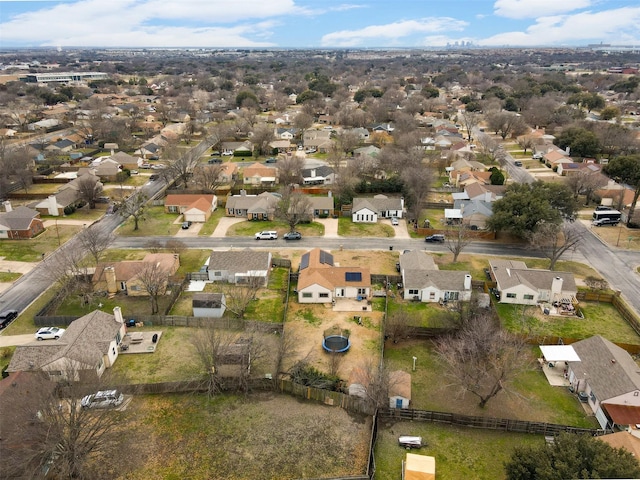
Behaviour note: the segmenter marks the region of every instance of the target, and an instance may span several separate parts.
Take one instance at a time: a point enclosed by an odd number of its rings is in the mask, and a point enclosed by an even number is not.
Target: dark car
[[[186,230],[187,228],[188,230],[192,223],[191,221],[186,221],[182,222],[181,228]]]
[[[11,321],[17,317],[18,315],[18,311],[16,310],[6,310],[0,313],[0,329],[2,329],[9,325]]]
[[[277,163],[277,159],[273,157],[269,157],[271,158],[267,158],[265,161],[266,164]]]
[[[300,240],[302,237],[300,233],[298,232],[288,232],[282,237],[286,240]]]
[[[220,164],[222,163],[222,159],[217,157],[213,157],[208,160],[208,164]]]
[[[428,236],[425,238],[425,242],[430,242],[443,243],[445,240],[445,236],[441,234],[435,234],[433,235]]]

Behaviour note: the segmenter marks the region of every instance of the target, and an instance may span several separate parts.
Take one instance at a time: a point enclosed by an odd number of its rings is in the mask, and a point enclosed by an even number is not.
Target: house
[[[557,167],[561,163],[573,163],[573,159],[568,156],[563,150],[556,149],[552,149],[543,155],[543,159],[547,166],[552,167],[550,168]]]
[[[212,213],[217,207],[217,196],[213,194],[169,194],[165,199],[164,205],[166,213],[177,213],[183,215],[183,220],[200,223],[206,222],[210,217]]]
[[[331,132],[327,130],[321,130],[309,129],[304,131],[303,138],[303,144],[305,148],[316,148],[317,152],[322,153],[328,153],[334,143],[331,139]]]
[[[334,265],[333,256],[326,251],[316,248],[302,255],[300,265],[297,289],[299,303],[330,303],[340,298],[348,298],[361,300],[369,298],[371,291],[371,278],[369,269],[357,267],[339,267]]]
[[[402,197],[389,197],[380,194],[371,198],[369,197],[365,198],[361,197],[353,199],[352,214],[352,221],[358,223],[377,223],[378,217],[383,218],[388,218],[392,217],[403,218],[404,200]]]
[[[421,455],[409,453],[406,453],[406,457],[403,461],[402,480],[436,480],[436,459],[432,456]]]
[[[80,194],[79,192],[81,188],[80,183],[86,181],[85,176],[88,175],[92,176],[92,181],[96,181],[96,185],[102,185],[99,181],[99,177],[87,169],[85,169],[86,173],[79,171],[77,177],[62,186],[56,194],[48,196],[47,199],[35,202],[28,206],[35,209],[40,213],[44,215],[61,216],[65,214],[64,209],[75,204],[80,200]]]
[[[485,229],[487,221],[492,215],[492,202],[481,199],[476,199],[472,200],[454,200],[454,209],[459,210],[460,214],[460,222],[474,229]],[[490,195],[490,192],[486,192]]]
[[[581,163],[563,163],[565,162],[557,164],[557,174],[561,176],[569,176],[573,174],[578,174],[581,170]]]
[[[373,145],[370,145],[365,147],[361,147],[354,150],[353,154],[354,158],[360,158],[369,160],[373,160],[377,159],[381,151],[381,149]]]
[[[242,142],[222,142],[221,146],[221,150],[223,155],[234,155],[238,154],[240,156],[251,156],[251,152],[253,152],[253,145],[249,140]]]
[[[121,165],[116,161],[110,158],[105,158],[99,160],[96,165],[93,169],[93,173],[101,179],[101,180],[106,181],[113,182],[117,180],[117,176],[122,170]]]
[[[278,153],[285,153],[291,151],[294,147],[290,140],[274,140],[269,143],[269,148],[277,150]]]
[[[369,141],[370,135],[369,131],[365,128],[361,127],[357,127],[350,130],[352,132],[358,137],[360,141],[365,142]]]
[[[276,138],[280,139],[281,140],[289,140],[289,141],[294,139],[298,133],[298,129],[296,128],[276,128],[275,134]]]
[[[310,205],[310,215],[315,218],[319,217],[321,218],[325,218],[334,213],[334,199],[330,191],[327,196],[311,196],[307,197],[309,201]]]
[[[195,293],[192,300],[193,316],[198,317],[219,318],[223,316],[226,309],[226,299],[224,293]]]
[[[302,181],[303,185],[324,185],[333,184],[335,181],[336,175],[332,167],[324,165],[313,167],[314,168],[306,168],[301,171]]]
[[[45,150],[65,153],[69,152],[75,148],[76,148],[76,144],[72,141],[68,139],[61,139],[47,146]]]
[[[243,184],[248,185],[253,185],[264,186],[269,185],[271,186],[277,184],[278,172],[277,168],[264,165],[258,162],[244,168],[242,173],[243,179]]]
[[[573,302],[577,293],[577,289],[573,273],[536,269],[529,269],[524,262],[511,260],[489,260],[490,274],[495,283],[500,294],[500,302],[505,303],[525,305],[535,305],[542,302],[547,303],[561,302],[563,300]]]
[[[467,195],[467,200],[481,200],[487,202],[492,202],[503,197],[506,189],[506,185],[488,185],[478,182],[474,182],[466,185],[465,184],[464,191]]]
[[[244,250],[213,251],[210,256],[208,262],[208,277],[210,281],[217,282],[226,282],[234,284],[244,284],[257,282],[261,285],[267,286],[271,265],[272,256],[270,252],[242,249]]]
[[[640,423],[640,377],[637,364],[629,353],[601,336],[597,335],[571,344],[580,360],[568,362],[568,375],[571,388],[576,392],[585,392],[587,399],[587,404],[594,413],[602,428],[611,428],[615,425],[623,428]]]
[[[139,169],[143,162],[142,158],[133,156],[121,151],[114,154],[112,154],[110,158],[122,166],[123,169],[134,170]]]
[[[247,218],[249,220],[269,220],[273,219],[275,209],[277,204],[281,198],[273,193],[268,192],[264,192],[258,195],[247,195],[245,190],[241,190],[240,195],[234,195],[227,198],[225,209],[226,216]]]
[[[389,373],[389,408],[399,408],[404,409],[409,408],[411,400],[411,374],[401,370],[397,370]]]
[[[238,167],[236,163],[232,162],[226,162],[220,165],[220,172],[218,178],[219,181],[223,183],[228,184],[232,183],[235,179],[238,171]]]
[[[49,379],[56,381],[77,381],[94,380],[101,377],[105,370],[113,365],[118,357],[120,344],[126,333],[126,329],[120,308],[115,306],[113,315],[97,310],[75,320],[67,327],[65,332],[58,340],[42,342],[34,342],[17,347],[7,369],[9,373],[25,371],[30,372],[41,371],[48,375]]]
[[[44,226],[38,211],[24,206],[20,206],[15,209],[12,208],[10,202],[4,202],[5,212],[0,214],[0,239],[28,239],[33,237],[44,231]]]
[[[99,263],[92,278],[92,282],[96,291],[105,291],[112,295],[121,292],[125,293],[129,296],[147,296],[148,293],[144,284],[140,277],[140,273],[145,271],[151,265],[156,265],[159,274],[163,273],[164,280],[160,292],[164,295],[169,276],[175,274],[179,267],[179,255],[170,253],[152,253],[147,255],[141,260]]]
[[[400,255],[399,261],[403,287],[403,299],[412,300],[428,303],[429,302],[470,301],[472,292],[471,273],[464,271],[440,271],[431,256],[422,251],[412,250]]]

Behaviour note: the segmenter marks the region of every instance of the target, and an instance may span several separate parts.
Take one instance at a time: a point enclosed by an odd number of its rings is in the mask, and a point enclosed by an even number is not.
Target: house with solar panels
[[[329,252],[316,248],[304,254],[301,259],[299,271],[297,294],[299,303],[331,303],[340,298],[347,298],[361,300],[367,300],[371,294],[371,277],[369,269],[358,267],[344,267],[335,265],[333,257]]]

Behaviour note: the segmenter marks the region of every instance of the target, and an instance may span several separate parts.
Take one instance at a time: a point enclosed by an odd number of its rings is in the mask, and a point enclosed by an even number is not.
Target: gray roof
[[[20,206],[9,212],[0,214],[0,224],[7,226],[12,230],[28,230],[34,218],[38,216],[40,212],[24,206]]]
[[[438,270],[438,267],[435,263],[432,256],[420,250],[412,250],[408,252],[401,254],[399,259],[401,270],[413,269],[414,270]]]
[[[415,269],[404,271],[404,289],[421,289],[429,287],[434,287],[440,290],[453,291],[463,291],[465,277],[470,272],[458,271],[422,270]]]
[[[369,198],[354,198],[352,210],[354,212],[367,208],[377,213],[392,210],[402,210],[402,200],[398,197],[388,197],[384,195],[376,195],[375,197]]]
[[[603,337],[597,335],[587,339],[571,344],[581,360],[580,362],[569,362],[571,369],[578,378],[586,378],[594,393],[600,402],[640,389],[640,374],[638,366],[630,355],[624,350]]]
[[[118,331],[122,328],[122,324],[116,321],[114,315],[97,310],[73,321],[68,327],[60,339],[54,341],[38,342],[17,347],[7,371],[11,372],[20,371],[38,370],[54,361],[65,358],[77,361],[91,367],[96,366],[104,355],[108,353],[109,343],[114,340]]]
[[[192,304],[193,308],[221,308],[223,304],[224,299],[224,295],[220,293],[197,293],[193,295]]]
[[[334,197],[324,196],[319,197],[311,196],[306,198],[308,198],[312,209],[325,210],[332,210],[334,207]]]
[[[247,248],[242,250],[222,251],[213,251],[210,257],[208,267],[209,271],[226,271],[234,273],[239,272],[246,272],[252,270],[268,270],[270,266],[271,256],[270,252],[252,250]]]
[[[301,176],[304,178],[327,177],[334,173],[333,168],[325,165],[320,166],[311,168],[306,168],[301,171]]]
[[[511,288],[520,285],[524,285],[534,290],[550,290],[555,277],[559,277],[563,280],[562,287],[562,292],[577,292],[574,275],[569,272],[561,272],[546,270],[528,269],[525,263],[520,261],[502,260],[491,260],[490,263],[491,270],[500,290]]]
[[[489,218],[492,214],[492,203],[481,200],[454,200],[454,209],[460,209],[462,213],[462,217],[466,218],[475,214],[480,214]]]
[[[246,195],[234,195],[228,198],[226,204],[226,209],[243,210],[247,210],[251,213],[270,213],[275,207],[275,206],[280,199],[279,197],[268,192],[264,192],[261,194],[256,196]]]

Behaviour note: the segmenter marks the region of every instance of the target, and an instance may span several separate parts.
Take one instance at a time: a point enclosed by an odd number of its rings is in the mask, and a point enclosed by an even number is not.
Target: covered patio
[[[537,359],[550,385],[555,386],[569,386],[570,384],[568,377],[568,362],[575,361],[581,361],[574,349],[569,345],[540,345],[539,347],[542,353],[542,358]]]

